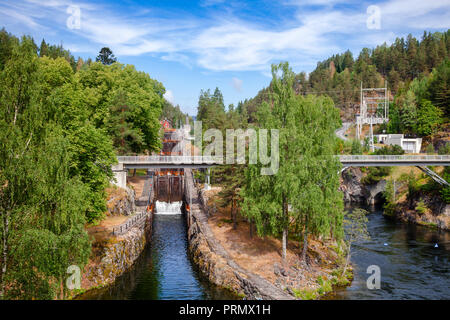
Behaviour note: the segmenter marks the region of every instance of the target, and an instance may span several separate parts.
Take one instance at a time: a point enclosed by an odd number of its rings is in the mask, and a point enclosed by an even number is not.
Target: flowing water
[[[130,271],[123,274],[110,286],[100,289],[87,292],[82,299],[171,299],[187,299],[191,300],[202,299],[236,299],[236,297],[227,291],[210,284],[207,280],[202,278],[190,259],[188,249],[185,215],[181,213],[180,206],[162,204],[158,207],[161,211],[153,216],[153,230],[151,242],[146,248]]]
[[[431,229],[425,227],[393,221],[383,216],[381,209],[366,209],[370,210],[368,228],[371,238],[367,241],[361,241],[353,244],[351,261],[354,266],[354,280],[349,287],[339,289],[327,296],[326,299],[450,299],[449,267],[450,255],[450,233]],[[152,241],[146,248],[132,269],[120,277],[109,287],[88,292],[82,299],[235,299],[228,291],[217,288],[201,277],[189,258],[188,251],[185,218],[177,204],[170,205],[162,203],[157,208],[162,214],[154,214]],[[369,276],[366,269],[372,265],[379,266],[381,273],[381,288],[369,290],[366,283]]]
[[[169,203],[160,201],[156,201],[155,206],[155,214],[166,214],[170,215],[177,214],[182,214],[181,208],[182,206],[182,201],[175,202]]]
[[[326,297],[332,299],[450,299],[450,233],[412,224],[407,224],[391,220],[383,216],[380,209],[365,209],[370,211],[368,229],[371,239],[367,241],[361,241],[353,244],[351,261],[354,266],[354,279],[351,286],[338,290]],[[372,265],[380,266],[380,289],[368,289],[367,280],[373,272],[367,273],[367,268]]]

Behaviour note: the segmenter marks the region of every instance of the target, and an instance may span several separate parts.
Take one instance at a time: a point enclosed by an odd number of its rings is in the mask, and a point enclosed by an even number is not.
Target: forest
[[[163,97],[165,90],[164,86],[144,72],[137,71],[134,66],[120,64],[109,49],[100,51],[96,61],[76,59],[60,46],[50,45],[43,40],[38,47],[32,38],[25,36],[19,39],[3,29],[0,33],[0,222],[1,237],[0,248],[1,255],[0,294],[3,298],[44,299],[62,298],[66,293],[62,282],[69,265],[84,265],[89,257],[91,244],[85,229],[86,223],[95,223],[103,218],[106,207],[105,188],[109,186],[112,176],[111,165],[115,163],[117,154],[159,152],[160,144],[160,127],[159,120],[165,101]]]
[[[341,111],[341,118],[348,121],[353,121],[355,114],[359,112],[360,88],[361,82],[365,88],[376,87],[384,87],[386,80],[390,94],[390,116],[391,120],[388,127],[388,133],[408,133],[423,136],[429,135],[439,129],[440,125],[446,123],[450,113],[448,103],[450,96],[450,30],[443,32],[424,32],[422,39],[418,40],[410,34],[405,38],[397,38],[391,45],[383,44],[373,49],[363,48],[355,60],[350,51],[335,55],[317,64],[317,68],[308,75],[304,72],[296,74],[294,85],[295,93],[303,95],[312,94],[329,96]],[[255,120],[254,113],[263,100],[267,100],[271,86],[263,89],[253,98],[239,103],[237,109],[241,110],[245,109],[251,123]]]

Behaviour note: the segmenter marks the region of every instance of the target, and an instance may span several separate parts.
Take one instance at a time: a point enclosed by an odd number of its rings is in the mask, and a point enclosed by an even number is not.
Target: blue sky
[[[0,25],[15,35],[31,34],[39,45],[42,38],[53,44],[62,44],[77,57],[87,58],[96,56],[101,47],[109,46],[122,63],[131,64],[163,83],[167,90],[166,98],[190,114],[196,114],[198,98],[201,89],[220,87],[227,105],[252,97],[270,82],[270,64],[287,60],[296,72],[313,70],[317,62],[337,53],[350,49],[356,56],[362,47],[374,47],[385,42],[390,43],[396,38],[410,33],[420,38],[424,31],[443,31],[450,27],[450,0],[389,0],[379,1],[305,0],[263,1],[206,0],[194,1],[155,0],[143,1],[132,0],[118,1],[21,0],[9,1],[0,0]],[[73,24],[73,8],[80,10],[79,28]]]

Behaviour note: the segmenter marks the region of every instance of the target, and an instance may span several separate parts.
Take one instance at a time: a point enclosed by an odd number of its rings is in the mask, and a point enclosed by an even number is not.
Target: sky
[[[228,0],[146,0],[103,1],[67,0],[0,0],[0,27],[17,36],[32,35],[38,45],[43,39],[52,44],[61,44],[76,57],[95,58],[102,47],[109,47],[121,63],[135,65],[138,70],[147,72],[151,77],[163,83],[166,89],[165,98],[174,104],[178,104],[184,112],[195,115],[200,91],[217,87],[222,91],[226,105],[254,97],[258,91],[269,84],[271,79],[271,64],[287,60],[295,72],[312,72],[319,61],[325,60],[332,55],[350,50],[356,58],[362,47],[373,48],[384,43],[390,44],[398,37],[405,37],[410,33],[420,39],[425,30],[433,32],[447,30],[450,26],[450,0],[386,0],[382,1],[324,0],[240,1]]]

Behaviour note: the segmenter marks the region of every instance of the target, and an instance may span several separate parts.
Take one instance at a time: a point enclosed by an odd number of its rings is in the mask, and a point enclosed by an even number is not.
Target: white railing
[[[118,163],[136,164],[140,163],[155,164],[164,164],[179,163],[188,164],[190,163],[195,164],[218,164],[223,163],[223,157],[195,156],[118,156]]]
[[[224,159],[222,157],[206,156],[117,156],[119,163],[132,164],[220,164],[224,163]],[[413,162],[450,162],[450,155],[339,155],[338,157],[341,162]]]
[[[428,162],[426,161],[450,162],[450,155],[339,155],[340,162],[347,162],[358,161],[360,162],[365,161],[372,162],[376,161],[385,162],[410,162],[423,161]]]

